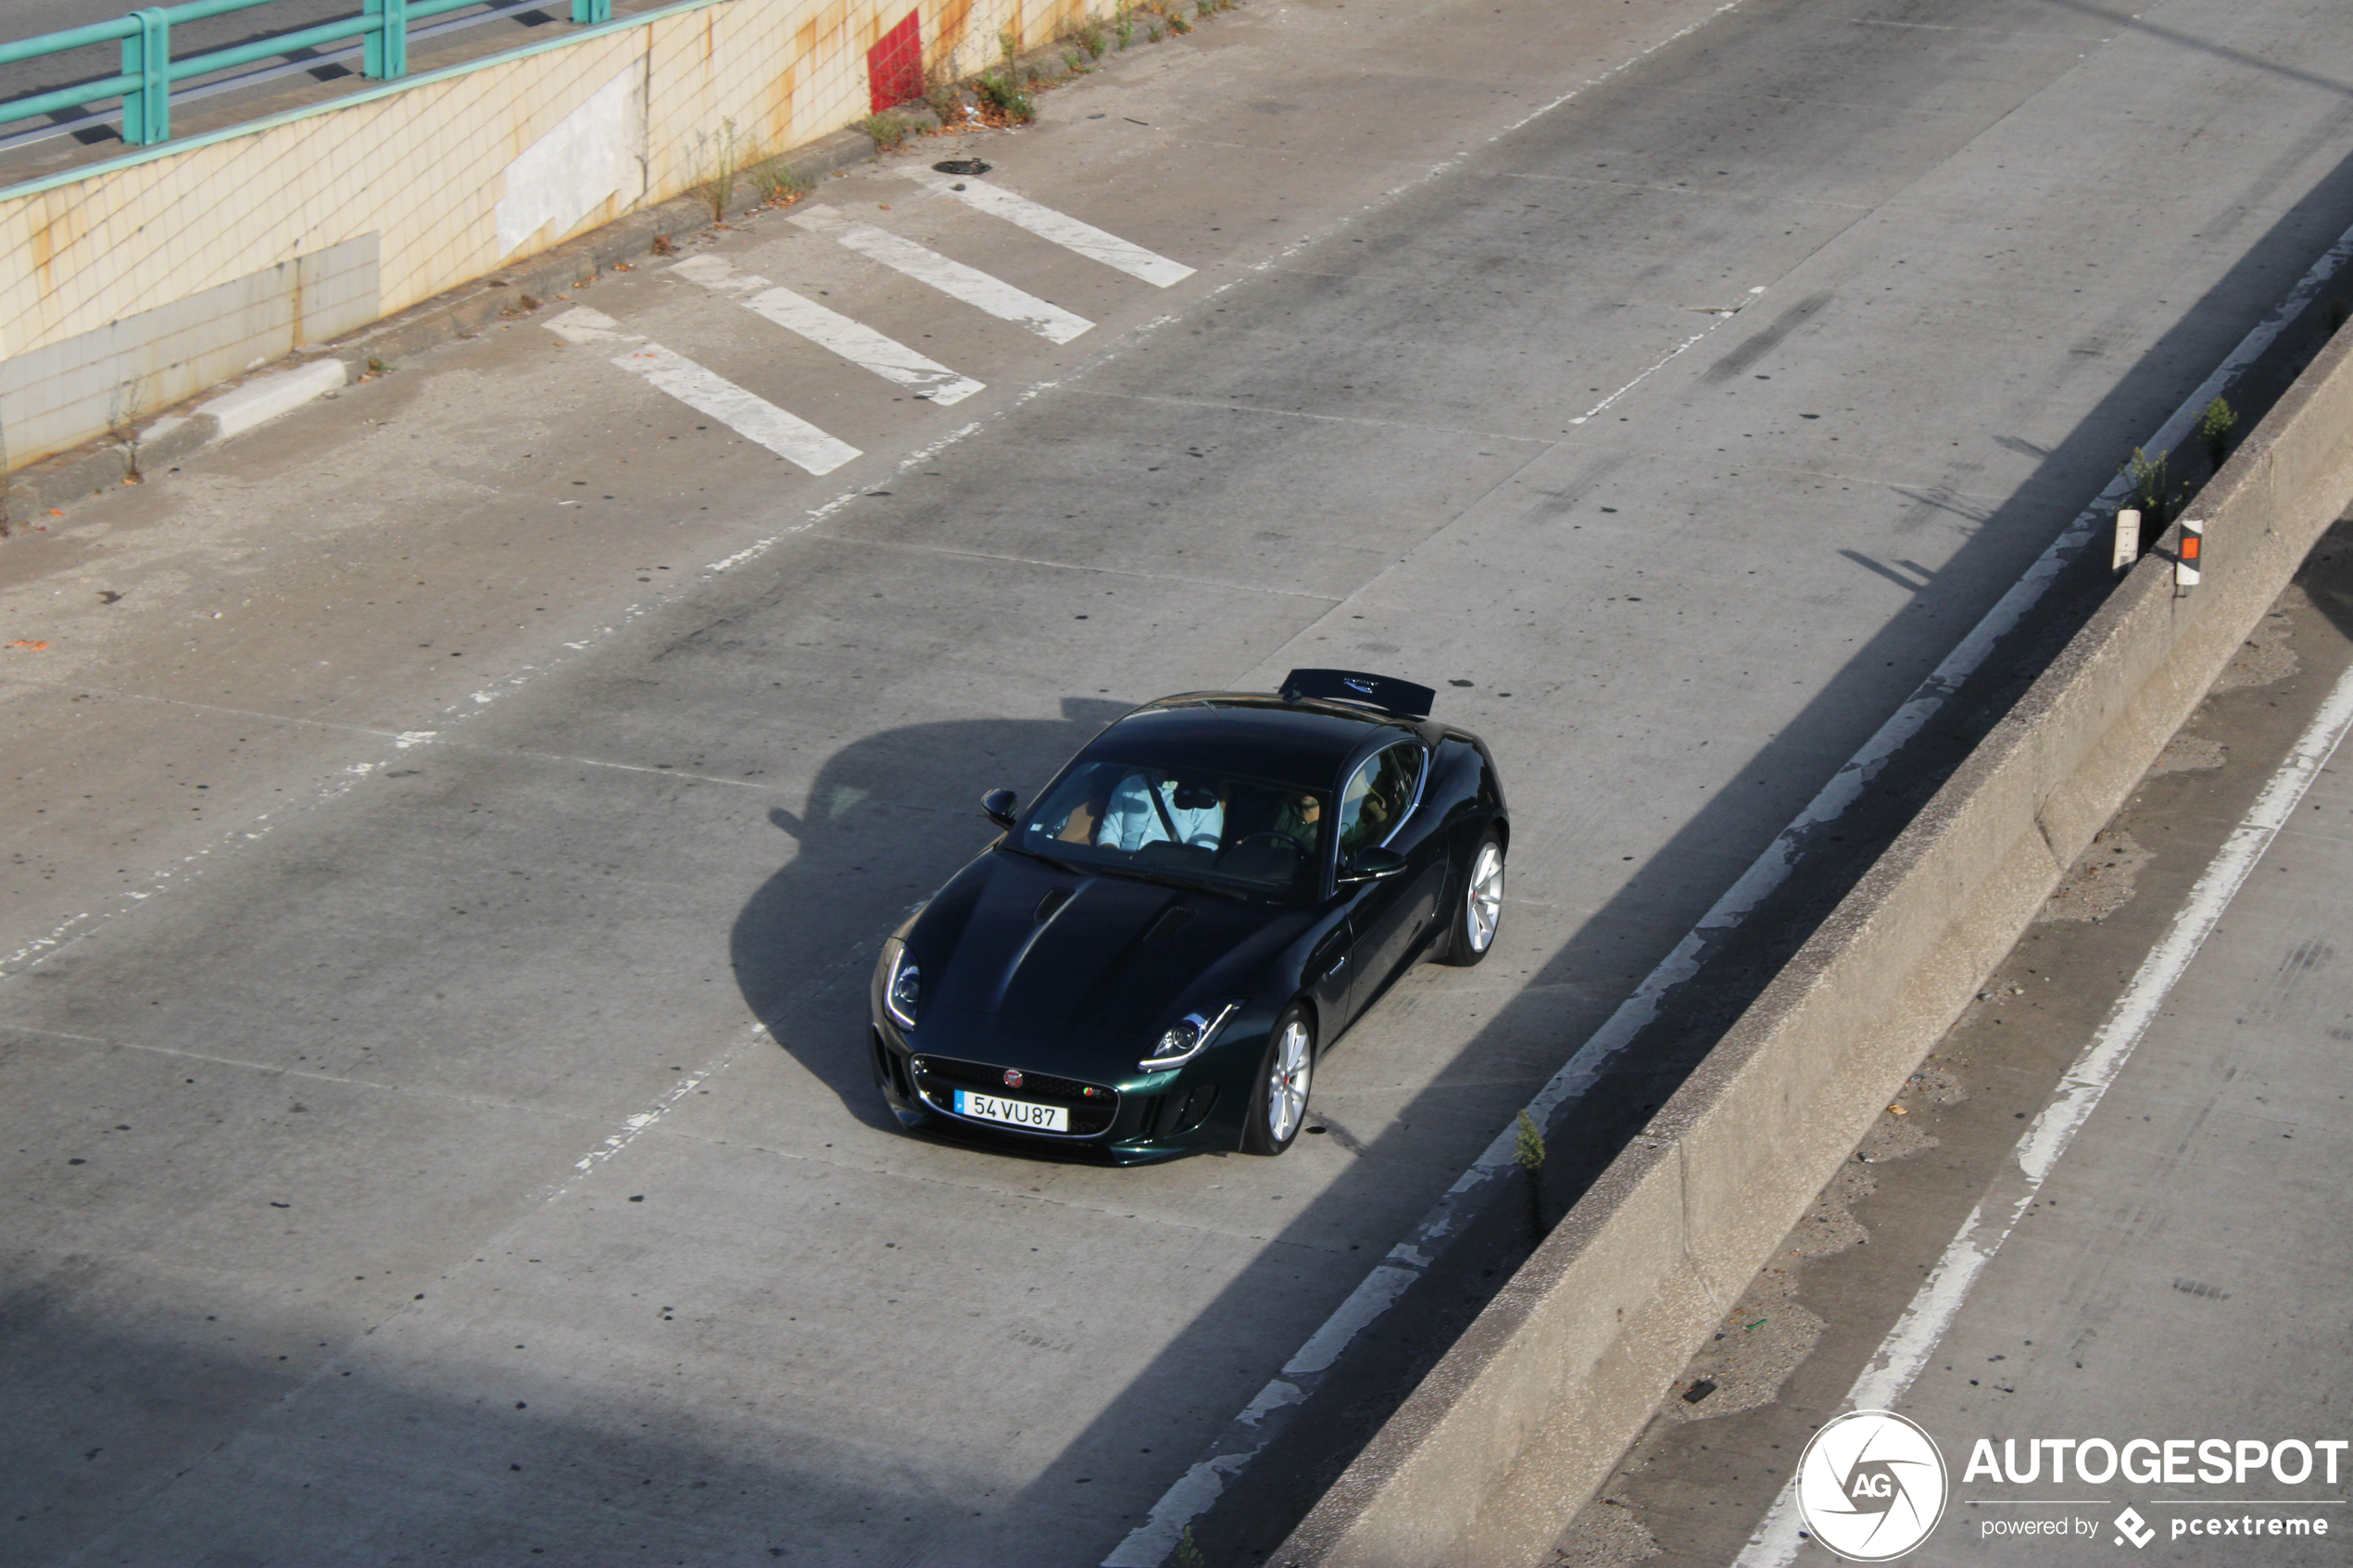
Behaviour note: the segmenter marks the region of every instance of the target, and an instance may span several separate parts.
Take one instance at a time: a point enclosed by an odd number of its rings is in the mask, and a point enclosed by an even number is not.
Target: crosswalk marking
[[[1194,269],[1002,188],[974,182],[954,182],[944,176],[918,175],[919,180],[936,192],[1003,220],[1078,254],[1164,289],[1193,274]]]
[[[585,307],[575,307],[544,324],[565,341],[585,346],[622,347],[611,362],[644,377],[654,386],[817,476],[827,473],[862,455],[859,450],[680,355],[638,336],[623,332],[615,320]]]
[[[844,246],[1002,320],[1026,327],[1055,343],[1065,343],[1088,331],[1094,323],[993,277],[888,232],[847,219],[826,207],[807,207],[789,214],[789,221],[804,229],[825,235]]]
[[[953,371],[878,332],[756,275],[740,271],[721,257],[703,253],[672,268],[673,273],[722,294],[738,295],[746,308],[886,379],[914,390],[937,404],[950,405],[984,389],[984,383]]]

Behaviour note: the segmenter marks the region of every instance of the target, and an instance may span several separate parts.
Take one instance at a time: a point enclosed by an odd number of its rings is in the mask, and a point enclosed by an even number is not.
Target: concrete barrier
[[[2095,617],[1970,756],[1335,1483],[1271,1561],[1315,1568],[1395,1568],[1536,1562],[1641,1432],[1667,1387],[1922,1058],[1942,1035],[2275,600],[2322,532],[2353,503],[2353,332],[2333,341],[2215,477],[2191,509],[2208,526],[2204,585],[2178,597],[2165,553],[2145,557]]]
[[[870,58],[887,34],[900,66],[912,35],[923,68],[976,69],[996,57],[1003,34],[1024,48],[1043,43],[1083,13],[1088,0],[680,0],[661,9],[568,31],[563,37],[0,190],[0,468],[15,470],[97,437],[305,345],[326,342],[544,253],[572,238],[709,183],[721,172],[802,146],[870,112]]]

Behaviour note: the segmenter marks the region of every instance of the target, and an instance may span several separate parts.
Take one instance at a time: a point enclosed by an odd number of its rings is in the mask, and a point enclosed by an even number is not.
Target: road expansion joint
[[[859,548],[900,551],[944,558],[991,560],[1093,576],[1114,577],[1140,582],[1158,582],[1224,591],[1305,600],[1328,606],[1341,602],[1336,596],[1256,583],[1232,583],[1184,573],[1144,571],[1082,561],[1059,560],[938,545],[913,540],[861,537],[831,533],[814,533],[811,537],[829,543]]]
[[[540,1102],[529,1102],[429,1086],[365,1078],[299,1066],[222,1056],[112,1036],[85,1035],[0,1021],[0,1034],[13,1034],[40,1041],[118,1050],[182,1061],[198,1062],[268,1078],[291,1078],[332,1084],[366,1091],[459,1104],[473,1108],[561,1122],[599,1124],[607,1119],[597,1113],[572,1110]]]
[[[1540,183],[1635,191],[1688,198],[1713,198],[1736,203],[1752,199],[1744,193],[1688,185],[1667,185],[1652,182],[1511,170],[1503,177]],[[1880,210],[1880,207],[1777,193],[1775,200],[1782,205],[1861,213]]]
[[[1370,427],[1409,430],[1549,447],[1559,445],[1559,437],[1499,433],[1413,420],[1388,420],[1359,416],[1338,415],[1301,409],[1287,409],[1230,400],[1190,398],[1164,395],[1101,391],[1084,387],[1072,389],[1085,395],[1144,404],[1191,408]],[[1352,274],[1295,273],[1307,276],[1346,277]]]

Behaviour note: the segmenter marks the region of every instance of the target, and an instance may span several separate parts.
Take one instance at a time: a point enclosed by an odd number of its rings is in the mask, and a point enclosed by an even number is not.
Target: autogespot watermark
[[[1964,1489],[1981,1482],[2049,1489],[2108,1488],[2113,1484],[2192,1491],[2227,1486],[2242,1497],[2136,1498],[2112,1518],[2075,1513],[2078,1506],[2105,1510],[2117,1499],[1973,1497],[1971,1507],[2026,1510],[2068,1509],[2067,1513],[1980,1514],[1978,1537],[2064,1537],[2139,1550],[2156,1540],[2325,1538],[2334,1524],[2325,1510],[2344,1506],[2344,1499],[2311,1496],[2314,1488],[2338,1486],[2340,1462],[2353,1439],[2033,1437],[1976,1439],[1963,1474]],[[2155,1522],[2139,1512],[2142,1506],[2158,1512]]]
[[[1817,1430],[1799,1460],[1796,1494],[1801,1515],[1812,1537],[1838,1556],[1854,1562],[1884,1562],[1909,1552],[1933,1531],[1944,1512],[1949,1490],[1947,1473],[1935,1443],[1922,1428],[1906,1418],[1882,1411],[1856,1411],[1837,1418]]]
[[[1960,1478],[1961,1503],[1978,1514],[1969,1533],[1976,1539],[2051,1545],[2060,1540],[2135,1553],[2158,1540],[2194,1540],[2203,1549],[2326,1537],[2353,1528],[2326,1511],[2347,1506],[2347,1499],[2316,1495],[2338,1486],[2351,1440],[2330,1438],[1976,1438]],[[1836,1555],[1853,1562],[1885,1562],[1914,1550],[1937,1528],[1954,1491],[1938,1446],[1919,1424],[1886,1411],[1857,1411],[1818,1430],[1799,1461],[1795,1497],[1806,1534]],[[2126,1486],[2191,1494],[2117,1496]],[[2034,1496],[2000,1495],[2003,1487],[2032,1488]]]

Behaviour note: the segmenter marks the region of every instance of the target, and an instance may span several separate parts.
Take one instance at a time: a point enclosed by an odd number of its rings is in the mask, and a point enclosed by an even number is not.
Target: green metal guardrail
[[[180,5],[142,8],[121,18],[0,45],[0,66],[117,40],[121,42],[122,70],[114,76],[0,104],[0,125],[64,110],[89,107],[120,97],[123,140],[133,145],[152,145],[169,141],[171,83],[357,36],[364,40],[364,75],[386,82],[407,76],[409,24],[483,4],[484,0],[363,0],[361,13],[287,33],[174,60],[170,50],[172,25],[262,6],[273,0],[188,0]],[[571,19],[577,25],[610,20],[612,0],[572,0]]]

